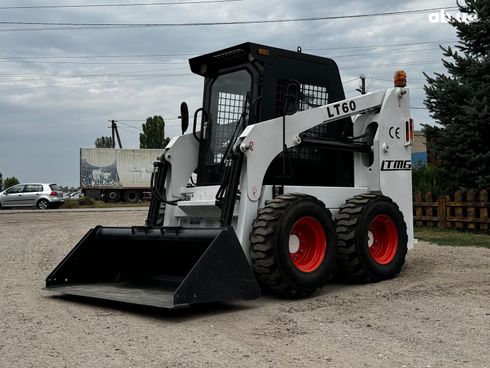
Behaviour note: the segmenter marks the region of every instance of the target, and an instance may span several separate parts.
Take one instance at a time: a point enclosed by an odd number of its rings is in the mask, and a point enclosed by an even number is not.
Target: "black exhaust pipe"
[[[46,287],[53,291],[68,294],[100,299],[165,308],[175,308],[197,303],[205,303],[238,299],[257,299],[260,295],[260,290],[246,257],[232,227],[219,228],[139,227],[120,228],[99,226],[90,230],[85,236],[46,279]]]

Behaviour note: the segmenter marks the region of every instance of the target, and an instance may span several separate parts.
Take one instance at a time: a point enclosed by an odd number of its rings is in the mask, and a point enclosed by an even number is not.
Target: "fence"
[[[482,190],[478,193],[471,191],[464,193],[460,191],[455,192],[453,196],[440,196],[434,201],[430,192],[423,195],[419,192],[415,192],[413,205],[414,211],[414,220],[415,226],[436,226],[440,228],[454,228],[488,233],[490,226],[488,192],[486,190]]]

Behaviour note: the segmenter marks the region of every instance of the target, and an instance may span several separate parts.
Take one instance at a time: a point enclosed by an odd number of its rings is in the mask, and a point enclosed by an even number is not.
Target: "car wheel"
[[[37,202],[36,206],[38,209],[45,210],[49,208],[49,201],[45,199],[41,199]]]

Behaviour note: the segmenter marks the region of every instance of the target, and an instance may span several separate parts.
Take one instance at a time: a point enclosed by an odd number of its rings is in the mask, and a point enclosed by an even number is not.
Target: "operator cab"
[[[252,43],[245,43],[240,45],[190,59],[189,63],[193,72],[205,77],[200,133],[195,135],[200,142],[200,149],[197,173],[197,186],[218,185],[222,182],[224,170],[223,160],[237,136],[249,125],[345,99],[344,91],[336,63],[330,59],[266,46]],[[305,147],[288,148],[286,176],[283,175],[282,154],[278,155],[273,161],[266,174],[263,184],[311,185],[326,186],[353,186],[353,159],[352,152],[344,152],[328,149]],[[341,141],[352,135],[352,122],[350,117],[310,129],[306,134],[311,137],[328,138]],[[286,130],[288,124],[286,115]]]

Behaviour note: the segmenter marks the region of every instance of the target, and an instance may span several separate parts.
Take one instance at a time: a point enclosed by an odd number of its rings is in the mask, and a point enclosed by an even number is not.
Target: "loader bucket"
[[[46,279],[46,287],[52,291],[79,296],[164,308],[175,308],[197,303],[203,303],[236,299],[254,299],[259,297],[260,291],[252,271],[234,231],[231,227],[208,229],[210,228],[114,227],[102,227],[98,226],[90,230],[85,236]]]

